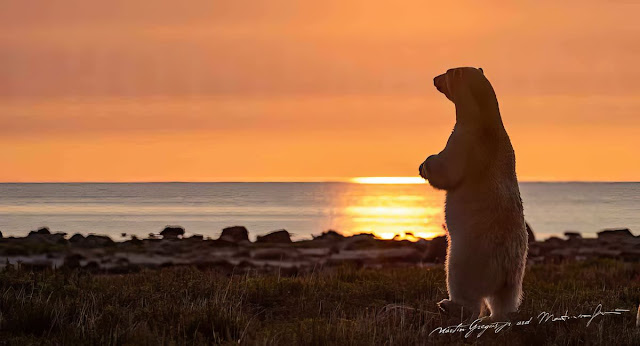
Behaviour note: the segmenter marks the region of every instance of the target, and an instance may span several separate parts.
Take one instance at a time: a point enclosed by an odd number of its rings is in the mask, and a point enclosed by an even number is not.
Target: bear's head
[[[445,73],[434,78],[434,84],[438,91],[442,93],[459,108],[459,107],[468,111],[478,111],[482,113],[493,113],[499,110],[496,96],[491,84],[485,76],[483,70],[470,67],[451,68]]]

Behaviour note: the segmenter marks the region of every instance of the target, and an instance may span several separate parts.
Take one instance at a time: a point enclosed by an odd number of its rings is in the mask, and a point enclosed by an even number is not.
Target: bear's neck
[[[468,104],[456,104],[456,123],[468,127],[477,127],[502,129],[504,128],[497,102],[494,104],[480,106],[474,103]]]

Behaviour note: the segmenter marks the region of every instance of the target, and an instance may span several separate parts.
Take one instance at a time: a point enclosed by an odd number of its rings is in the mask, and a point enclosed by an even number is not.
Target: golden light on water
[[[415,233],[407,232],[393,233],[395,232],[384,232],[380,233],[374,233],[375,236],[381,239],[389,240],[393,239],[398,240],[408,240],[413,242],[417,241],[421,239],[431,239],[435,237],[443,235],[443,232],[419,232]]]
[[[351,179],[351,182],[362,184],[425,184],[425,179],[418,177],[357,177]]]
[[[429,239],[444,234],[442,227],[443,211],[440,200],[434,195],[428,193],[422,194],[407,194],[397,193],[395,188],[379,195],[364,195],[352,201],[345,207],[344,211],[349,220],[348,228],[352,234],[363,233],[371,233],[381,239],[390,239],[416,241],[420,239]]]

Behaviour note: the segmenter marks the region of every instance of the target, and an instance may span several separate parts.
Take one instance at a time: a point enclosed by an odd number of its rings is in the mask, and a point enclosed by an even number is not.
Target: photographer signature
[[[482,324],[482,319],[477,319],[470,324],[460,324],[452,326],[442,327],[438,327],[431,331],[430,336],[435,333],[440,334],[447,334],[464,333],[465,339],[475,332],[478,332],[478,338],[488,330],[493,329],[496,334],[504,330],[513,326],[517,326],[530,325],[533,320],[533,316],[526,320],[522,320],[513,322],[507,321],[493,322],[489,324]],[[586,324],[587,328],[595,318],[599,316],[612,315],[619,315],[630,310],[617,308],[612,311],[602,311],[602,304],[599,304],[591,314],[568,315],[568,311],[563,315],[557,316],[548,312],[541,312],[536,318],[537,324],[543,324],[551,322],[562,322],[574,319],[589,319]]]

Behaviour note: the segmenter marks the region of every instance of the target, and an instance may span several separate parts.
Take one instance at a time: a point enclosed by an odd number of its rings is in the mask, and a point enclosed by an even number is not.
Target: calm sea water
[[[305,239],[331,228],[346,234],[370,232],[389,239],[398,233],[403,238],[407,231],[426,238],[442,233],[444,194],[425,185],[387,185],[340,183],[158,183],[94,184],[75,183],[71,184],[0,184],[0,231],[6,236],[22,236],[41,226],[47,226],[54,232],[105,234],[119,240],[122,233],[144,236],[161,231],[165,225],[182,225],[188,233],[217,237],[224,226],[243,225],[249,229],[251,237],[284,228],[291,232],[296,239]],[[628,227],[637,235],[640,231],[640,183],[521,183],[526,218],[540,238],[561,234],[567,230],[575,230],[592,237],[603,228]]]

